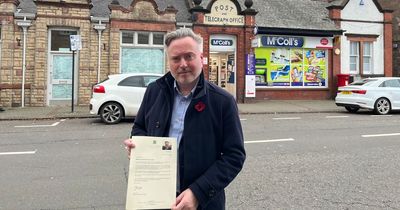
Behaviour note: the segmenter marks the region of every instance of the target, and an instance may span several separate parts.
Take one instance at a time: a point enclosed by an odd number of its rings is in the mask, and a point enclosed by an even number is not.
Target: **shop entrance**
[[[219,53],[215,52],[211,52],[210,55],[209,77],[209,81],[221,87],[226,90],[230,93],[236,98],[235,72],[235,59],[234,61],[235,56],[234,52]]]

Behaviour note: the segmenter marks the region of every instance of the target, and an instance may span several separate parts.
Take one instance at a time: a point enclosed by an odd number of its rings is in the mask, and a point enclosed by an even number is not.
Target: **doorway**
[[[72,95],[72,71],[73,55],[71,50],[70,52],[70,35],[77,35],[77,30],[59,29],[50,29],[49,32],[49,49],[48,74],[47,97],[47,105],[63,105],[71,103]],[[79,72],[77,68],[78,64],[77,57],[78,59],[77,52],[75,55],[75,68],[74,66],[75,73],[74,80],[77,81],[78,76],[77,72]],[[77,86],[75,81],[74,92],[74,103],[78,102],[77,101]]]
[[[235,71],[235,56],[234,52],[210,52],[209,75],[209,81],[219,86],[227,91],[231,94],[236,98]]]

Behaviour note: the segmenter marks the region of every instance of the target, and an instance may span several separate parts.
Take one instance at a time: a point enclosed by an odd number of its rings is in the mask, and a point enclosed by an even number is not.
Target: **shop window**
[[[120,73],[128,73],[132,72],[139,73],[164,73],[165,64],[164,45],[163,46],[164,38],[164,33],[143,32],[125,31],[121,31],[121,65]]]
[[[277,48],[272,47],[268,48],[255,48],[256,60],[256,86],[259,87],[309,87],[307,88],[327,87],[328,75],[328,61],[327,56],[328,54],[326,50],[321,49],[283,48]]]

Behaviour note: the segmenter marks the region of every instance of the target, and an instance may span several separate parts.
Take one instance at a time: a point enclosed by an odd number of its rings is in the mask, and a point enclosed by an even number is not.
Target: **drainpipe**
[[[91,17],[91,21],[93,22],[97,22],[98,23],[93,25],[94,29],[96,29],[98,33],[98,61],[97,78],[97,83],[101,82],[100,81],[101,69],[101,38],[102,32],[106,27],[106,25],[102,23],[107,22],[109,22],[109,18],[93,17]]]
[[[26,44],[27,28],[32,25],[31,24],[32,21],[31,20],[27,20],[27,16],[25,16],[24,15],[23,20],[16,20],[17,25],[21,27],[23,30],[23,55],[22,60],[23,58],[22,68],[23,66],[22,73],[22,79],[21,96],[21,107],[24,107],[25,103],[25,81],[26,63]]]

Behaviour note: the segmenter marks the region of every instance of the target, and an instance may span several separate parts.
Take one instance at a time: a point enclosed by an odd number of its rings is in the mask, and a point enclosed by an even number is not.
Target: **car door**
[[[400,79],[391,79],[383,82],[381,86],[384,89],[385,93],[391,102],[392,109],[400,109]]]
[[[392,88],[394,101],[392,107],[394,109],[400,109],[400,79],[395,79],[393,83],[393,87]]]
[[[139,75],[134,75],[136,76],[130,76],[124,79],[118,83],[118,94],[122,101],[123,101],[123,105],[125,110],[125,115],[128,116],[132,116],[136,115],[137,111],[138,111],[144,95],[146,88],[143,80],[143,76]]]

